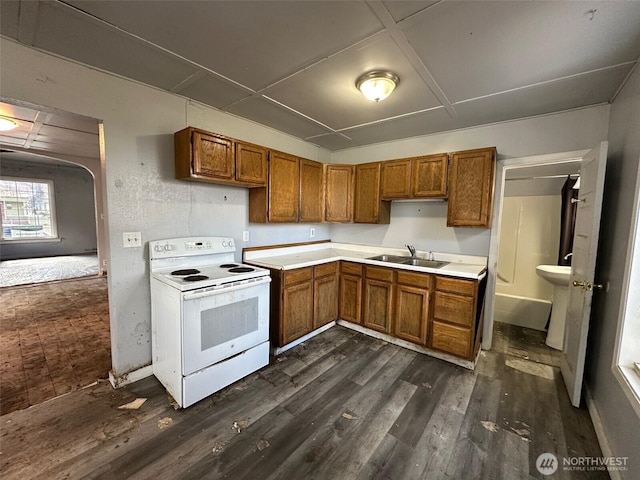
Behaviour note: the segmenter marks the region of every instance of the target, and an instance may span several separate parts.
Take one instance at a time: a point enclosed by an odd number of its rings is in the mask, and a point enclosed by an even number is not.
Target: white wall
[[[627,471],[622,472],[625,479],[640,479],[640,419],[612,373],[617,329],[623,297],[622,293],[628,240],[631,235],[633,208],[640,155],[640,69],[637,68],[612,105],[609,128],[609,147],[595,281],[608,285],[608,291],[594,291],[585,372],[585,380],[601,418],[614,455],[628,457]]]
[[[0,42],[0,83],[2,96],[77,113],[104,120],[105,160],[106,210],[109,250],[109,299],[112,337],[112,368],[117,376],[149,364],[151,360],[150,331],[150,300],[146,241],[188,235],[217,235],[234,237],[238,246],[297,242],[309,240],[309,225],[265,226],[248,224],[247,190],[243,188],[216,186],[174,180],[173,133],[189,125],[206,129],[315,160],[326,161],[330,158],[329,152],[284,134],[188,101],[180,97],[91,69],[17,44],[3,38]],[[141,231],[145,249],[122,249],[122,234],[126,231]],[[316,239],[329,238],[329,226],[316,225]],[[251,243],[242,244],[242,230],[251,231]]]
[[[4,176],[53,180],[55,203],[55,215],[57,227],[57,231],[60,241],[3,243],[0,247],[0,259],[5,260],[10,259],[44,257],[49,256],[83,254],[96,251],[97,246],[96,231],[96,221],[93,178],[89,171],[81,167],[47,164],[39,164],[13,160],[2,158],[0,164],[0,173]]]
[[[551,284],[535,273],[536,265],[557,263],[560,234],[560,222],[562,201],[560,195],[544,195],[542,196],[513,196],[504,198],[502,222],[500,234],[500,249],[498,257],[496,292],[506,294],[548,300],[552,300],[553,288]]]

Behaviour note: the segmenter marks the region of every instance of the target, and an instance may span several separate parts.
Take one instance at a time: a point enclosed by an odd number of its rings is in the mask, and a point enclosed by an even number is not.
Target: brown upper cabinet
[[[269,151],[268,186],[264,188],[249,190],[249,221],[262,223],[273,222],[294,223],[298,221],[300,192],[299,185],[300,161],[298,157],[275,151]]]
[[[374,163],[360,164],[356,166],[355,181],[355,196],[354,223],[369,223],[388,224],[390,221],[390,202],[381,200],[381,174],[382,164],[379,162]]]
[[[235,185],[249,187],[258,187],[266,185],[267,177],[267,150],[259,146],[237,141],[233,139],[190,127],[174,133],[175,151],[175,162],[176,178],[186,180]]]
[[[324,220],[323,202],[324,186],[323,180],[324,176],[322,163],[304,159],[300,159],[300,197],[299,222],[306,222],[319,223]]]
[[[445,198],[447,194],[447,182],[448,154],[444,153],[382,162],[382,192],[381,196],[383,200],[420,198]]]
[[[336,223],[349,223],[353,221],[353,207],[355,167],[352,165],[325,165],[325,221]]]
[[[454,227],[483,227],[487,228],[491,226],[495,168],[496,168],[496,147],[490,147],[481,149],[452,153],[449,175],[449,200],[447,218],[447,226]]]

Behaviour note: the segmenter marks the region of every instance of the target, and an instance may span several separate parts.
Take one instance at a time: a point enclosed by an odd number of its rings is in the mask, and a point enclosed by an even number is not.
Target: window
[[[5,177],[0,177],[0,225],[2,229],[2,240],[11,241],[53,239],[58,237],[55,219],[53,182],[48,180]]]
[[[614,363],[613,367],[614,373],[621,383],[624,390],[636,411],[640,416],[640,216],[640,200],[638,188],[640,184],[640,170],[636,187],[636,194],[629,247],[627,254],[627,265],[623,289],[622,308],[618,328],[616,353],[614,357]]]

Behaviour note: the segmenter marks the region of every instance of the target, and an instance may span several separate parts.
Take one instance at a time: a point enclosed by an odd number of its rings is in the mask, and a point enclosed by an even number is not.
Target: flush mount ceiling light
[[[378,102],[388,97],[395,88],[399,82],[399,77],[394,73],[386,71],[372,71],[361,76],[356,82],[356,86],[366,98],[372,101]]]
[[[18,124],[14,121],[8,118],[2,117],[0,117],[0,131],[6,131],[11,130],[15,128],[17,128]]]

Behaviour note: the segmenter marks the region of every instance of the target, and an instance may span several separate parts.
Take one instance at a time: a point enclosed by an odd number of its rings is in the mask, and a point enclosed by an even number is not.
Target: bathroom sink
[[[536,268],[536,273],[543,278],[554,285],[568,286],[571,274],[571,266],[545,265],[538,265]]]
[[[450,262],[439,261],[423,259],[419,258],[413,258],[400,262],[403,264],[437,269],[449,264]]]
[[[368,257],[368,259],[372,260],[383,261],[381,262],[401,263],[409,257],[403,256],[381,254],[383,255],[379,255],[372,257]]]

